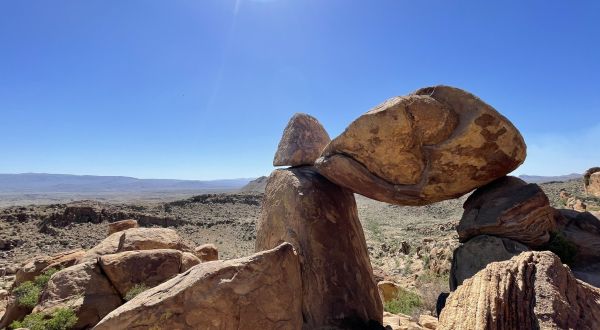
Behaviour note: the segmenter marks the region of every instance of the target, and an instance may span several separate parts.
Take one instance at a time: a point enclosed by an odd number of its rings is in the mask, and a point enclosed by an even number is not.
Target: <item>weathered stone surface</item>
[[[600,167],[593,167],[588,170],[584,175],[584,186],[586,193],[593,196],[600,197]]]
[[[262,252],[240,259],[202,263],[168,281],[140,294],[105,317],[94,329],[98,330],[139,329],[152,327],[165,329],[302,329],[301,300],[301,283],[298,257],[290,244],[282,244],[274,249]]]
[[[528,247],[518,242],[508,239],[485,235],[481,235],[475,237],[458,247],[454,252],[450,274],[450,289],[453,291],[467,279],[471,277],[484,268],[491,262],[502,261],[507,260],[525,251],[529,251]]]
[[[181,264],[179,273],[184,272],[196,265],[202,262],[201,261],[196,255],[195,255],[189,252],[183,252],[181,258]]]
[[[488,234],[513,239],[529,246],[541,246],[549,241],[551,231],[555,231],[554,210],[549,204],[549,200],[541,188],[535,184],[527,184],[522,180],[515,177],[507,176],[494,181],[476,190],[466,201],[463,206],[464,212],[457,229],[460,241],[463,242],[477,235]]]
[[[154,249],[156,250],[133,251],[128,251],[115,254],[101,256],[99,262],[104,272],[113,285],[118,291],[123,298],[132,287],[137,284],[143,284],[147,287],[153,287],[179,274],[182,255],[181,251],[169,249]]]
[[[520,329],[524,330],[535,329],[600,329],[600,289],[576,280],[567,267],[562,264],[555,254],[547,252],[525,252],[507,261],[492,263],[467,281],[449,296],[446,305],[441,313],[438,329]]]
[[[389,281],[380,281],[377,285],[379,293],[380,296],[383,303],[386,303],[396,298],[399,292],[399,285],[393,282]]]
[[[560,214],[557,218],[557,225],[559,230],[567,240],[576,246],[577,251],[573,261],[573,266],[577,268],[582,267],[586,267],[592,264],[600,263],[600,220],[588,212],[579,212],[571,210],[564,210],[559,210]]]
[[[133,228],[113,233],[93,248],[87,251],[85,255],[79,262],[85,262],[96,259],[100,256],[119,252],[141,250],[164,249],[173,249],[182,251],[193,252],[191,245],[178,235],[176,231],[172,229],[162,228]]]
[[[77,249],[73,250],[70,250],[49,256],[38,256],[24,262],[20,269],[17,271],[13,287],[15,287],[26,281],[30,281],[48,269],[53,268],[60,269],[68,267],[74,264],[78,261],[85,255],[85,251],[81,249]]]
[[[195,248],[194,252],[197,257],[203,262],[218,260],[218,249],[212,244],[205,244]]]
[[[307,114],[301,113],[296,113],[289,121],[284,131],[274,158],[273,166],[289,166],[312,165],[319,156],[324,148],[330,141],[330,137],[317,119]]]
[[[140,227],[139,226],[137,220],[132,219],[129,219],[125,220],[118,221],[110,223],[109,222],[108,229],[108,235],[110,235],[116,232],[122,231],[127,229]]]
[[[284,242],[290,242],[295,246],[300,256],[303,288],[302,297],[302,309],[305,328],[314,329],[321,327],[344,327],[361,326],[345,322],[363,322],[363,325],[371,319],[381,323],[382,307],[370,262],[363,230],[358,218],[357,209],[353,193],[332,183],[316,172],[314,168],[307,166],[274,171],[269,178],[262,207],[262,213],[257,226],[256,252],[272,248]]]
[[[72,308],[76,313],[78,320],[75,329],[85,329],[93,326],[111,311],[121,305],[122,301],[118,293],[108,280],[102,273],[98,264],[94,262],[88,262],[75,265],[58,272],[51,277],[42,295],[38,304],[32,312],[37,312],[50,313],[57,308],[66,307]]]
[[[518,130],[504,116],[472,94],[459,89],[445,86],[436,86],[421,89],[407,96],[389,99],[357,119],[339,136],[330,142],[315,164],[319,172],[334,182],[355,192],[371,198],[386,202],[405,205],[423,205],[460,196],[507,174],[519,166],[525,160],[526,146]]]
[[[419,318],[418,322],[423,328],[428,329],[437,329],[438,323],[438,319],[432,316],[428,315],[420,315]]]

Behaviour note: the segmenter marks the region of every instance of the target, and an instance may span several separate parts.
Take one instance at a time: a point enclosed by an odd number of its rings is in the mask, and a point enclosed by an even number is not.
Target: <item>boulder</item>
[[[584,188],[587,194],[598,197],[600,197],[600,167],[593,167],[586,171],[584,175]]]
[[[438,319],[432,316],[428,315],[420,315],[418,321],[419,325],[426,329],[437,329],[438,323]]]
[[[566,240],[575,246],[576,252],[573,258],[572,266],[576,268],[582,267],[586,267],[592,264],[600,263],[600,220],[588,212],[580,212],[562,209],[557,217],[557,225],[560,232]]]
[[[393,282],[389,281],[381,281],[377,284],[378,288],[379,294],[383,303],[386,303],[396,298],[398,295],[400,289],[399,285]]]
[[[438,329],[600,329],[600,290],[576,279],[567,266],[563,265],[558,257],[550,252],[525,252],[507,261],[492,263],[469,279],[448,297],[447,303],[440,315]]]
[[[189,252],[183,252],[181,258],[180,273],[186,271],[196,265],[202,262],[196,255]]]
[[[3,304],[5,309],[0,310],[0,329],[4,329],[8,327],[13,321],[23,319],[26,315],[30,313],[31,309],[18,304],[14,296],[6,296]]]
[[[92,327],[111,311],[118,307],[122,302],[120,295],[103,274],[99,265],[95,262],[86,262],[69,267],[54,274],[50,279],[40,298],[38,305],[34,308],[33,312],[42,312],[47,314],[51,313],[58,308],[67,307],[74,310],[78,318],[77,322],[74,329],[86,329]]]
[[[581,200],[575,197],[572,197],[567,200],[566,205],[567,208],[570,209],[580,212],[585,212],[587,208],[587,205]]]
[[[17,271],[13,287],[15,287],[26,281],[30,281],[50,268],[62,269],[71,266],[77,262],[85,255],[85,251],[81,249],[75,249],[58,253],[51,256],[38,256],[24,262],[22,266]]]
[[[481,235],[475,237],[458,247],[454,252],[449,278],[450,289],[453,291],[467,279],[471,277],[484,268],[491,262],[502,261],[507,260],[525,251],[529,250],[527,246],[510,239],[485,235]]]
[[[139,226],[137,220],[131,219],[126,219],[128,220],[123,220],[110,223],[109,222],[108,229],[108,235],[128,229],[133,228],[138,228]]]
[[[99,256],[127,251],[162,249],[172,249],[189,252],[193,252],[191,245],[178,235],[175,230],[166,228],[131,228],[111,234],[101,242],[91,249],[86,252],[80,262],[86,262],[97,259]]]
[[[352,328],[364,326],[370,320],[381,322],[383,308],[373,276],[364,234],[358,217],[356,203],[352,192],[334,184],[316,172],[313,167],[306,166],[274,171],[269,178],[263,202],[261,216],[257,224],[256,251],[270,249],[284,242],[292,243],[300,255],[302,279],[302,309],[305,328],[312,329],[332,327]]]
[[[274,249],[262,252],[240,259],[202,263],[166,282],[144,292],[107,315],[94,329],[99,330],[111,330],[141,328],[182,329],[302,329],[301,300],[301,282],[298,256],[290,244],[284,243]]]
[[[344,132],[329,143],[315,164],[320,173],[332,181],[357,193],[384,202],[405,205],[423,205],[460,196],[505,175],[518,167],[525,160],[526,146],[518,130],[504,117],[493,108],[472,94],[456,88],[445,86],[422,88],[407,96],[389,99],[355,120]]]
[[[107,277],[123,298],[136,284],[142,284],[148,287],[153,287],[171,278],[180,273],[182,255],[181,251],[169,249],[154,249],[156,250],[133,251],[128,251],[115,254],[100,256],[99,263]]]
[[[475,236],[485,234],[513,239],[529,246],[541,246],[549,241],[551,231],[555,231],[554,215],[555,211],[549,204],[549,200],[541,188],[535,184],[528,184],[519,178],[507,176],[496,180],[491,183],[476,190],[466,201],[463,206],[464,212],[457,229],[460,241],[464,242]]]
[[[194,252],[197,257],[203,262],[218,260],[218,249],[212,244],[205,244],[195,248]]]
[[[284,131],[273,161],[273,166],[289,166],[312,165],[319,156],[324,148],[330,141],[330,137],[317,119],[307,114],[301,113],[296,113],[289,121]]]

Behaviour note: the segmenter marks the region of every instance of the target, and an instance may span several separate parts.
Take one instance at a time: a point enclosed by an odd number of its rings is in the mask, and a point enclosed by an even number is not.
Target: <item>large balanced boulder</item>
[[[511,172],[525,160],[526,146],[518,130],[504,117],[493,108],[472,94],[456,88],[445,86],[422,88],[407,96],[389,99],[355,120],[342,134],[331,141],[315,164],[320,173],[332,181],[357,193],[381,201],[404,205],[423,205],[460,196]]]
[[[313,167],[305,166],[274,171],[268,181],[262,208],[262,213],[257,225],[256,251],[270,249],[284,242],[291,242],[297,250],[300,257],[302,278],[302,310],[305,328],[312,329],[335,327],[349,328],[354,327],[361,328],[371,320],[381,322],[383,309],[374,279],[364,235],[358,216],[356,203],[352,192],[338,186],[319,174]]]
[[[575,279],[568,267],[563,265],[558,257],[552,253],[547,252],[525,252],[507,261],[491,263],[483,270],[464,282],[457,290],[450,294],[441,313],[438,329],[520,329],[524,330],[535,329],[600,329],[600,289]]]
[[[584,175],[584,186],[586,193],[593,196],[600,197],[600,167],[593,167],[588,170]]]
[[[488,234],[513,239],[529,246],[541,246],[549,241],[550,233],[555,231],[554,215],[555,211],[549,204],[549,200],[541,188],[535,184],[528,184],[519,178],[507,176],[494,181],[487,185],[477,189],[466,201],[463,206],[464,212],[457,229],[460,241],[463,242],[477,235]]]
[[[449,279],[450,289],[453,291],[467,279],[470,278],[478,272],[486,267],[489,263],[499,261],[504,261],[530,249],[521,243],[508,239],[485,235],[481,235],[473,238],[455,249],[452,261]]]
[[[324,148],[330,141],[330,137],[317,119],[307,114],[301,113],[296,113],[289,121],[283,133],[282,139],[280,141],[273,162],[273,166],[289,166],[312,165],[319,156]]]
[[[156,250],[134,251],[128,251],[115,254],[101,256],[99,260],[102,269],[113,285],[119,292],[122,297],[125,297],[128,292],[137,284],[142,284],[147,287],[153,287],[173,277],[181,272],[182,251],[167,249],[158,249]]]
[[[107,314],[122,304],[122,299],[110,282],[102,272],[99,265],[95,262],[86,262],[69,267],[54,274],[50,279],[40,298],[38,305],[34,308],[33,312],[41,312],[47,314],[51,313],[58,308],[70,308],[74,310],[78,318],[77,322],[74,329],[86,329],[92,327],[102,319]]]
[[[155,328],[162,329],[302,329],[301,298],[301,283],[298,257],[291,244],[284,243],[274,249],[258,253],[248,257],[234,260],[208,262],[200,264],[168,281],[140,294],[130,301],[108,314],[94,329],[98,330],[139,329]]]

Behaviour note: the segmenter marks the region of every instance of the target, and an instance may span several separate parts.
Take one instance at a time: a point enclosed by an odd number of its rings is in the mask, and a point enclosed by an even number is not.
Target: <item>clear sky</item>
[[[528,159],[516,173],[547,175],[581,172],[600,163],[600,1],[517,0],[509,1],[437,1],[397,0],[392,1],[304,0],[118,0],[54,1],[0,0],[0,173],[35,172],[132,176],[146,178],[214,179],[261,176],[269,173],[274,152],[288,118],[297,111],[315,115],[334,138],[355,118],[389,97],[406,94],[427,85],[448,84],[473,92],[506,116],[520,129],[528,145]]]

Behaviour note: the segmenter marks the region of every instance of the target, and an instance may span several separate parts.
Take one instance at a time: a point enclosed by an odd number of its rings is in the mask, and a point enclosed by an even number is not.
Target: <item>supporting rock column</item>
[[[383,311],[368,254],[365,238],[358,216],[357,209],[353,193],[336,185],[317,173],[311,165],[273,171],[267,184],[261,217],[257,226],[256,251],[270,249],[284,242],[290,242],[295,246],[300,256],[302,280],[302,310],[305,329],[314,329],[325,327],[335,327],[364,329],[369,321],[373,320],[381,323]]]

